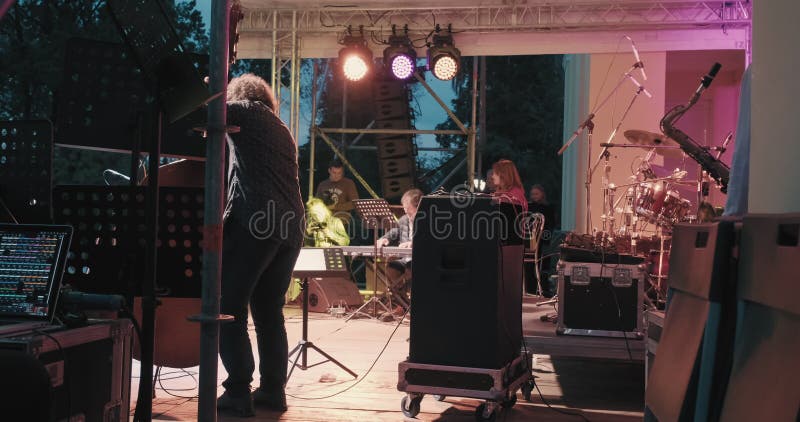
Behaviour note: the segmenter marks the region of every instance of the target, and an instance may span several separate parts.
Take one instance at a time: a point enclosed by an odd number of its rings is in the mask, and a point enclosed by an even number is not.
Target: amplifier
[[[643,289],[646,282],[646,268],[641,264],[635,265],[615,263],[569,262],[561,260],[558,265],[558,282],[559,308],[557,330],[558,334],[616,337],[643,338]]]
[[[0,351],[6,356],[16,356],[19,361],[26,355],[39,361],[49,375],[50,381],[50,394],[43,397],[26,397],[25,399],[50,408],[50,420],[58,421],[69,420],[108,422],[129,420],[131,364],[131,322],[127,320],[92,321],[88,326],[44,333],[32,332],[17,334],[12,337],[0,338]],[[36,376],[34,371],[30,375],[24,374],[20,378],[2,377],[2,391],[14,391],[14,384],[25,385],[29,378]],[[5,400],[12,400],[13,395],[4,394],[0,402],[4,412],[16,405]],[[13,363],[3,362],[7,366]]]
[[[330,308],[340,306],[344,308],[350,307],[356,308],[363,304],[363,299],[355,283],[349,279],[343,278],[310,278],[308,282],[309,294],[309,301],[308,310],[311,312],[328,312]]]

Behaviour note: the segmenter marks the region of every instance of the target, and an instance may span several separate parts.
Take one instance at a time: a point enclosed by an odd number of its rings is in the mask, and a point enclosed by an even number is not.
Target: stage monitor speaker
[[[408,96],[407,89],[404,82],[395,80],[385,80],[374,83],[374,97],[375,101],[387,101],[398,100],[408,102]]]
[[[357,307],[363,304],[363,299],[355,283],[348,279],[344,278],[309,278],[309,312],[328,312],[331,307],[343,306],[348,307]]]
[[[382,159],[398,157],[406,157],[414,155],[414,145],[408,136],[395,137],[382,139],[378,139],[376,142],[378,158]]]
[[[385,199],[399,198],[408,190],[415,187],[415,179],[411,176],[402,176],[400,177],[382,178],[382,191]]]
[[[413,175],[415,172],[415,161],[410,157],[404,156],[404,157],[381,159],[379,161],[381,177],[386,178],[397,177],[405,175]]]
[[[719,414],[731,366],[731,351],[739,340],[736,325],[737,306],[735,300],[737,276],[733,251],[736,247],[737,225],[733,220],[724,219],[718,222],[697,224],[678,223],[673,229],[668,281],[669,291],[663,330],[660,337],[655,360],[649,373],[645,399],[646,411],[659,420],[721,420]]]
[[[495,204],[489,197],[471,197],[427,196],[422,199],[416,219],[417,229],[414,234],[413,262],[415,270],[411,307],[412,311],[409,361],[416,363],[477,368],[501,368],[519,356],[522,343],[521,313],[523,245],[515,229],[517,214],[510,204]]]
[[[742,315],[737,315],[742,326],[737,328],[731,373],[719,421],[797,421],[800,414],[800,358],[800,336],[800,303],[797,299],[797,265],[800,260],[800,213],[783,214],[757,214],[745,215],[742,226],[739,267],[739,281],[737,295]]]

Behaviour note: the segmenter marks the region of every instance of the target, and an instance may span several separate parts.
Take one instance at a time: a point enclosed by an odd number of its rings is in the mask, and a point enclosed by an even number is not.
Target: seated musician
[[[306,216],[306,245],[317,247],[346,246],[351,242],[347,231],[341,219],[335,217],[322,199],[316,198],[312,198],[306,204],[307,209]]]
[[[402,248],[411,248],[414,228],[414,219],[416,215],[419,204],[423,195],[422,191],[418,189],[410,189],[403,194],[401,201],[405,214],[398,221],[397,227],[393,228],[376,241],[379,248],[392,244]],[[390,261],[387,265],[387,275],[392,283],[396,285],[407,295],[410,291],[411,279],[411,257],[406,257],[401,259]]]
[[[492,166],[492,172],[491,179],[492,183],[495,187],[495,191],[492,193],[492,197],[497,199],[500,202],[510,203],[519,209],[520,213],[527,211],[528,205],[524,189],[522,185],[521,179],[516,167],[512,161],[505,159],[495,162]]]

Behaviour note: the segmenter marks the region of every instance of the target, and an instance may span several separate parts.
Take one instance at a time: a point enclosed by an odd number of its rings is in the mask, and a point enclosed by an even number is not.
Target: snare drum
[[[666,194],[659,218],[659,223],[666,225],[671,225],[685,220],[688,213],[691,207],[691,203],[688,200],[680,198],[679,192],[671,190],[666,192]]]
[[[635,202],[635,213],[652,223],[657,223],[663,207],[667,191],[662,182],[643,182],[637,188],[637,196]]]

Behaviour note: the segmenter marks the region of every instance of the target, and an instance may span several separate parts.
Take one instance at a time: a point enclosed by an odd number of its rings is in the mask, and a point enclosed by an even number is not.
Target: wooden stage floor
[[[449,397],[440,403],[428,395],[422,400],[420,413],[414,418],[405,418],[399,406],[404,393],[397,391],[398,363],[406,359],[408,351],[409,324],[363,319],[346,320],[312,312],[309,322],[309,340],[360,375],[357,381],[330,362],[304,370],[295,369],[286,387],[289,410],[283,414],[258,410],[254,421],[414,421],[474,421],[474,409],[481,401],[474,399]],[[583,417],[559,413],[568,412],[581,414],[590,421],[639,421],[643,418],[644,386],[644,367],[641,358],[641,342],[630,341],[627,347],[618,340],[555,335],[555,323],[541,322],[539,317],[554,309],[548,306],[536,307],[537,297],[526,297],[522,314],[527,346],[535,352],[534,375],[544,400],[557,410],[549,409],[535,389],[530,403],[523,400],[520,392],[517,404],[512,408],[501,411],[497,416],[497,421],[581,421]],[[197,419],[197,367],[185,369],[162,368],[161,381],[156,383],[156,397],[153,402],[153,419],[161,421],[193,421]],[[297,344],[301,334],[301,314],[296,306],[287,305],[285,311],[290,348]],[[134,360],[132,392],[137,392],[139,365]],[[238,421],[243,419],[219,414],[219,421]],[[310,350],[309,365],[322,358]],[[224,367],[219,363],[219,383],[225,378]],[[132,397],[132,412],[136,397]],[[255,336],[251,325],[251,339]]]

